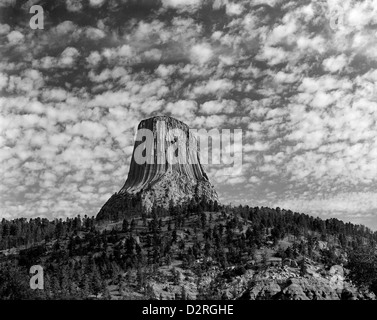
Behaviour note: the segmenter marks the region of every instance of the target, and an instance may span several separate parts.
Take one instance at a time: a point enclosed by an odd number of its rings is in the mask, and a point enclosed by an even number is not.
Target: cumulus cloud
[[[357,212],[362,216],[367,215],[371,208],[376,211],[377,207],[376,194],[372,192],[351,192],[349,193],[340,193],[336,195],[324,195],[315,197],[311,199],[306,199],[302,197],[299,199],[289,199],[277,203],[284,207],[289,207],[300,212],[307,212],[324,217],[324,211],[328,212],[330,211],[332,216],[338,217],[344,215],[346,216],[351,214]]]
[[[66,6],[68,11],[73,12],[77,12],[81,10],[82,10],[83,6],[82,4],[82,0],[66,0]]]
[[[10,26],[7,24],[0,24],[0,35],[8,34],[10,30]]]
[[[9,77],[5,74],[0,74],[0,90],[1,90],[7,86],[8,78]]]
[[[105,137],[106,135],[106,127],[100,124],[94,122],[88,121],[84,121],[80,123],[77,123],[70,128],[67,129],[68,133],[75,135],[81,135],[89,139],[100,139]]]
[[[234,84],[230,81],[226,79],[210,79],[208,82],[204,83],[193,88],[192,92],[195,96],[212,94],[222,96],[228,91],[230,91],[234,86]]]
[[[77,27],[72,21],[68,20],[65,21],[59,24],[55,27],[56,32],[60,35],[62,35],[73,32],[74,31],[78,28]]]
[[[45,90],[43,93],[43,99],[46,101],[64,101],[67,97],[67,93],[64,89],[60,88],[51,88],[53,89]]]
[[[99,7],[103,5],[105,1],[106,0],[89,0],[89,2],[90,6],[97,7]]]
[[[92,51],[94,52],[91,52],[89,56],[86,59],[87,62],[91,65],[96,65],[100,62],[102,58],[100,53],[96,51]]]
[[[213,52],[209,44],[203,43],[201,44],[197,44],[192,47],[190,51],[191,57],[192,60],[202,65],[209,61],[213,55]]]
[[[231,16],[236,15],[240,15],[243,11],[244,8],[243,7],[241,4],[233,2],[228,2],[226,6],[226,13]]]
[[[24,36],[20,31],[14,30],[7,35],[7,38],[9,42],[11,45],[15,45],[19,44],[24,41]]]
[[[180,100],[176,102],[171,102],[167,104],[165,110],[174,116],[180,118],[185,119],[189,119],[194,117],[194,112],[197,108],[197,104],[195,101],[187,100]]]
[[[0,7],[4,7],[13,6],[16,4],[16,0],[4,0],[0,2]]]
[[[202,3],[202,0],[162,0],[163,7],[164,6],[174,8],[197,7]]]
[[[340,55],[335,57],[330,57],[324,60],[323,63],[324,68],[328,71],[332,72],[332,73],[340,71],[346,67],[347,63],[347,57],[343,54]]]
[[[77,49],[72,47],[68,47],[62,52],[59,61],[59,65],[65,67],[69,67],[73,65],[80,54],[78,50]]]
[[[200,112],[207,114],[220,113],[232,113],[235,111],[236,103],[235,101],[229,100],[215,101],[217,100],[210,100],[212,101],[207,101],[200,105]]]

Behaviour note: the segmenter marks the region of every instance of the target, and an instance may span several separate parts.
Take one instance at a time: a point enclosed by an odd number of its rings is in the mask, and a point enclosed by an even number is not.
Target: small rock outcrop
[[[143,208],[146,212],[150,212],[153,206],[159,206],[167,209],[171,203],[175,205],[186,203],[193,199],[197,200],[218,201],[218,196],[200,162],[198,141],[186,124],[174,118],[166,116],[157,116],[141,121],[138,127],[138,135],[135,143],[127,180],[119,192],[113,195],[101,209],[97,216],[97,220],[115,220],[141,210]]]
[[[344,268],[338,265],[334,265],[322,276],[316,271],[316,267],[311,265],[308,269],[310,271],[302,275],[299,269],[285,266],[282,268],[269,268],[254,275],[246,290],[236,298],[244,300],[376,300],[375,295],[370,291],[358,288],[343,277],[344,273]]]

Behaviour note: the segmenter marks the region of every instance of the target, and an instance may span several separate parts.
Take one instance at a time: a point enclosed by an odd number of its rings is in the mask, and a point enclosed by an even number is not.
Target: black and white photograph
[[[135,303],[139,317],[156,315],[172,318],[180,315],[236,315],[238,301],[251,307],[254,300],[377,300],[377,0],[0,0],[0,307],[3,300],[85,300],[101,304],[100,300],[126,300]],[[184,309],[174,306],[175,301],[185,305]]]

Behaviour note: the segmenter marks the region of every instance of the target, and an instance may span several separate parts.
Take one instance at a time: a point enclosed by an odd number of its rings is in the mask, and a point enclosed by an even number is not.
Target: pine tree
[[[91,292],[90,291],[90,281],[88,275],[85,274],[82,280],[81,285],[81,298],[83,299],[87,299]]]
[[[187,294],[185,286],[182,286],[181,289],[181,300],[187,300]]]
[[[124,219],[122,225],[122,231],[124,232],[128,232],[129,228],[129,224],[127,220],[128,219]]]

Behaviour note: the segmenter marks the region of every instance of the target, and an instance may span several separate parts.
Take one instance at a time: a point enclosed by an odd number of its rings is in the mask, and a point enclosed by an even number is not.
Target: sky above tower
[[[127,176],[133,148],[135,128],[142,119],[161,114],[171,115],[195,129],[243,129],[243,166],[236,176],[222,175],[220,165],[207,165],[207,172],[223,203],[284,208],[325,218],[333,217],[377,229],[377,1],[366,1],[194,0],[33,0],[27,1],[1,0],[0,9],[0,218],[34,217],[63,218],[80,214],[95,215],[110,196],[121,188]],[[44,29],[31,29],[29,22],[33,15],[29,12],[31,5],[41,5],[44,11]]]

